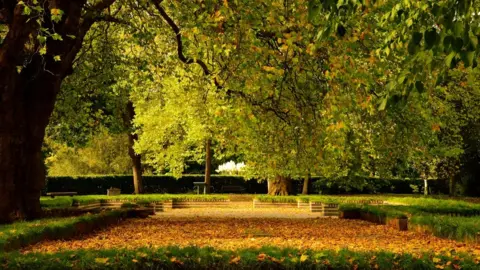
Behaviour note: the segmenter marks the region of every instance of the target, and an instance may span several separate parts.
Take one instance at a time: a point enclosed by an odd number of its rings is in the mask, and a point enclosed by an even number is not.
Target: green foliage
[[[78,175],[115,174],[126,174],[131,172],[132,163],[128,153],[128,139],[126,134],[111,135],[104,130],[96,134],[84,147],[70,147],[66,144],[56,142],[51,139],[47,139],[45,146],[49,151],[48,155],[45,160],[49,176]]]
[[[0,263],[6,269],[40,269],[63,268],[90,269],[115,269],[119,268],[138,269],[149,269],[153,268],[170,269],[186,268],[191,269],[249,269],[256,268],[268,269],[281,267],[288,269],[355,269],[435,269],[436,265],[443,265],[448,262],[452,262],[462,269],[472,269],[477,267],[475,260],[470,256],[461,253],[456,259],[452,256],[438,255],[427,253],[417,257],[409,254],[394,254],[386,252],[358,252],[347,250],[332,251],[328,250],[319,251],[291,249],[281,249],[273,247],[266,247],[259,249],[247,249],[234,251],[218,250],[212,248],[184,247],[169,247],[157,249],[150,249],[144,248],[132,250],[89,250],[69,251],[51,254],[33,253],[26,254],[8,253],[0,256]],[[433,256],[437,259],[435,263],[431,260]]]

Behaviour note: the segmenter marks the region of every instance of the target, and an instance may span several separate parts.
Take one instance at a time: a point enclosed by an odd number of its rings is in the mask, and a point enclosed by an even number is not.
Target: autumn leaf
[[[235,256],[237,257],[232,257],[230,260],[230,264],[238,264],[240,262],[241,258],[240,256]]]
[[[105,264],[108,262],[109,258],[95,258],[95,261],[96,263]]]
[[[257,258],[258,261],[264,261],[266,257],[266,254],[262,253],[258,255]]]
[[[302,254],[300,258],[300,262],[304,262],[308,260],[309,256],[305,254]]]

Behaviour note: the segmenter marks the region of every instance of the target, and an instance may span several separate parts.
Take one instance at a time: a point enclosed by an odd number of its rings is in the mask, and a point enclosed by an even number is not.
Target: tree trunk
[[[287,177],[281,176],[277,176],[273,179],[269,179],[268,182],[268,195],[287,195],[291,194],[292,188],[292,186],[291,179]]]
[[[449,196],[453,197],[454,196],[455,196],[456,189],[455,176],[451,176],[449,180]]]
[[[424,195],[427,196],[428,194],[428,183],[427,179],[424,179]]]
[[[132,161],[132,165],[134,186],[134,190],[135,194],[141,194],[144,192],[142,170],[141,155],[136,154],[133,147],[136,140],[138,140],[138,135],[132,132],[132,122],[135,116],[135,113],[133,104],[131,101],[127,101],[126,112],[125,124],[128,131],[129,143],[129,150],[128,148],[129,155]]]
[[[211,139],[208,139],[206,142],[206,152],[205,171],[205,178],[204,183],[205,181],[205,191],[206,193],[210,193],[211,181],[211,176],[212,158],[211,143]]]
[[[47,51],[43,56],[38,53],[43,45],[36,39],[40,29],[37,20],[23,14],[24,6],[16,4],[16,1],[0,1],[0,9],[3,15],[2,22],[8,24],[8,32],[0,46],[0,223],[6,223],[18,219],[32,219],[40,217],[41,211],[39,199],[45,180],[45,172],[41,150],[46,127],[54,107],[55,101],[62,81],[72,70],[73,61],[81,48],[85,34],[95,21],[93,16],[86,16],[90,13],[83,10],[86,0],[59,0],[45,2],[44,8],[49,9],[56,8],[63,11],[62,19],[57,22],[52,22],[49,11],[37,16],[43,16],[43,28],[50,29],[55,25],[55,33],[63,37],[63,40],[55,40],[48,38],[46,44]],[[102,10],[110,5],[115,0],[106,0],[90,7]],[[56,61],[55,57],[60,57],[61,61]],[[87,17],[81,20],[82,13]],[[67,35],[76,36],[68,39]]]
[[[137,139],[138,138],[136,134],[128,133],[129,139],[129,155],[132,161],[133,180],[134,184],[134,190],[135,194],[141,194],[144,192],[143,183],[143,175],[142,170],[141,155],[136,154],[133,148],[134,143]]]
[[[302,194],[304,195],[308,195],[309,191],[310,177],[310,175],[306,175],[308,176],[305,176],[303,184]]]

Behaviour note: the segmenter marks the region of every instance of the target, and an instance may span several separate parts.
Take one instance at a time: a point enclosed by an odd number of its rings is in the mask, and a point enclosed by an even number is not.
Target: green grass
[[[18,248],[41,241],[45,239],[59,239],[68,238],[78,233],[80,233],[76,227],[77,224],[85,224],[92,228],[96,228],[108,224],[108,220],[116,220],[119,218],[128,216],[126,211],[120,211],[109,211],[98,214],[89,214],[77,217],[61,218],[43,219],[34,221],[22,222],[18,222],[6,225],[0,225],[0,252],[3,250],[9,250]]]
[[[40,199],[40,203],[43,208],[66,208],[72,206],[74,200],[73,197],[58,197],[54,198],[46,197],[41,197]]]
[[[410,218],[409,223],[415,226],[423,226],[428,228],[426,229],[436,236],[445,238],[454,239],[460,241],[477,241],[477,236],[480,232],[480,217],[458,217],[435,215],[415,215]]]
[[[387,252],[356,252],[348,250],[331,251],[331,250],[320,251],[289,249],[283,249],[272,247],[266,247],[259,249],[247,249],[234,251],[218,250],[211,248],[186,247],[184,248],[174,247],[154,249],[143,248],[132,250],[89,250],[69,251],[51,254],[45,253],[33,253],[27,254],[11,253],[0,255],[0,265],[4,269],[137,269],[277,269],[404,269],[434,269],[438,266],[444,266],[450,261],[451,267],[455,265],[465,269],[479,269],[473,257],[463,254],[452,257],[428,253],[418,256],[413,256],[409,254],[394,254]]]

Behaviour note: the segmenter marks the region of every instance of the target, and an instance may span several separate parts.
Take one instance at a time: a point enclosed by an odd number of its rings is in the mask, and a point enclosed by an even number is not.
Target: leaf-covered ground
[[[210,246],[221,249],[257,248],[263,246],[289,247],[315,250],[347,248],[352,250],[365,251],[376,251],[380,250],[396,252],[420,253],[426,251],[431,251],[452,254],[456,252],[465,252],[477,255],[480,254],[480,245],[467,244],[410,231],[406,232],[401,232],[385,226],[375,225],[364,221],[323,218],[298,218],[294,219],[270,218],[221,217],[207,217],[175,216],[171,214],[145,219],[134,219],[77,240],[63,241],[48,241],[37,244],[23,251],[53,252],[76,249],[96,249],[156,247],[175,245],[184,246]]]

